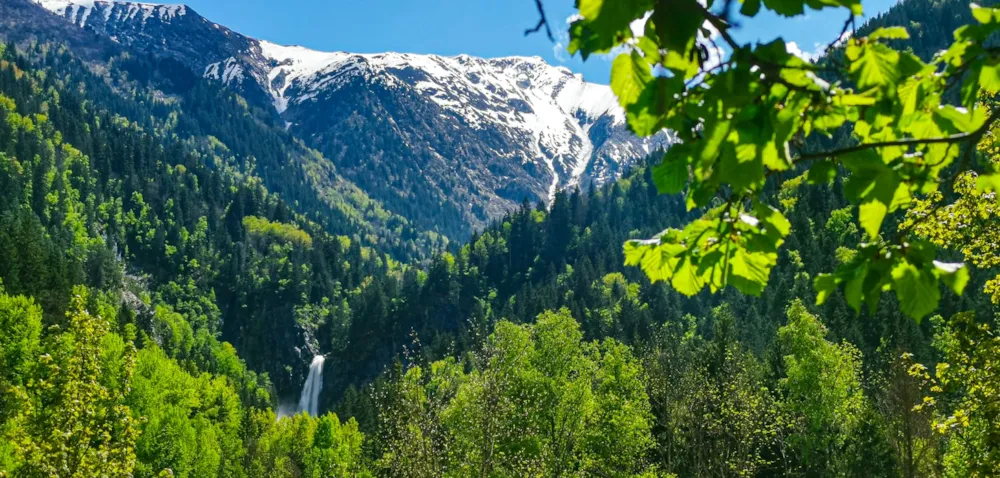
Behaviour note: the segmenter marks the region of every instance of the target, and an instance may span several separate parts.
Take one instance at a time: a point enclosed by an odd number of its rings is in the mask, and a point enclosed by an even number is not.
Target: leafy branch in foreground
[[[706,288],[713,292],[730,285],[747,294],[760,295],[791,226],[769,197],[788,176],[800,175],[811,184],[825,184],[843,175],[845,196],[858,205],[859,222],[868,237],[850,261],[814,280],[820,304],[839,288],[856,312],[866,303],[873,309],[883,291],[895,291],[905,313],[918,320],[937,309],[942,283],[960,295],[969,279],[965,264],[936,261],[938,242],[921,239],[919,227],[903,228],[888,241],[881,236],[886,217],[938,192],[951,190],[964,172],[976,170],[976,147],[997,119],[996,111],[978,100],[1000,92],[1000,50],[987,46],[987,39],[1000,29],[1000,9],[970,5],[976,22],[955,30],[953,44],[926,62],[910,52],[893,49],[891,42],[910,38],[903,27],[881,28],[860,39],[849,34],[862,5],[856,0],[743,0],[740,15],[754,18],[763,8],[788,17],[803,15],[807,9],[842,8],[849,13],[842,35],[829,46],[828,56],[815,64],[790,53],[782,38],[763,44],[740,43],[732,36],[731,1],[578,0],[579,15],[570,26],[570,50],[584,57],[623,50],[613,62],[611,86],[625,111],[629,128],[641,137],[666,129],[673,130],[682,141],[669,149],[652,173],[660,193],[686,193],[687,208],[707,211],[681,229],[669,229],[649,240],[626,243],[626,263],[641,266],[651,279],[667,281],[677,290],[691,296]],[[849,127],[853,146],[817,151],[812,137],[831,137]],[[984,190],[998,187],[1000,178],[991,167],[977,183]],[[942,98],[953,89],[959,92],[960,106],[945,104]]]

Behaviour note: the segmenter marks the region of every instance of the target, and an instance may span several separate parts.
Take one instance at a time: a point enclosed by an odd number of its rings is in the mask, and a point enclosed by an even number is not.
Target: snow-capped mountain
[[[587,82],[567,69],[546,64],[541,58],[512,57],[491,59],[395,53],[367,54],[316,51],[296,46],[284,46],[248,37],[203,18],[187,6],[100,0],[33,0],[50,11],[84,29],[92,30],[136,51],[172,57],[200,75],[234,88],[255,104],[270,108],[287,129],[335,163],[339,172],[404,216],[434,226],[451,237],[462,236],[524,201],[551,200],[560,188],[601,184],[617,178],[630,165],[671,141],[666,134],[639,140],[625,130],[624,115],[609,87]]]
[[[411,91],[431,101],[466,127],[475,130],[500,132],[514,141],[516,148],[494,151],[497,156],[544,164],[552,176],[547,195],[551,198],[557,189],[593,181],[602,183],[615,177],[616,170],[610,168],[621,160],[648,154],[656,142],[626,141],[628,136],[608,142],[607,129],[624,126],[624,115],[609,87],[588,83],[565,68],[549,66],[540,58],[516,57],[485,59],[462,55],[454,57],[392,53],[374,54],[325,53],[298,47],[286,47],[263,41],[260,45],[263,56],[276,64],[268,74],[270,91],[277,111],[294,119],[296,109],[309,109],[311,105],[331,96],[354,78],[380,82],[386,87]],[[227,64],[212,64],[205,75],[225,81],[241,81],[239,66],[229,58]],[[601,131],[591,135],[590,130],[596,125]]]

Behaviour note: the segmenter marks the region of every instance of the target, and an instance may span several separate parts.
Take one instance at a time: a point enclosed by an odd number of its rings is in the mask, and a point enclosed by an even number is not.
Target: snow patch
[[[220,81],[225,84],[242,84],[246,77],[244,69],[234,57],[230,57],[223,62],[218,62],[210,64],[204,69],[203,77]]]
[[[543,165],[552,173],[552,181],[548,188],[548,197],[551,201],[560,188],[579,185],[598,154],[622,160],[649,153],[657,140],[636,140],[636,146],[624,148],[597,147],[591,138],[591,130],[598,121],[605,121],[604,128],[622,128],[625,123],[625,115],[609,86],[590,83],[564,67],[551,66],[539,57],[509,57],[485,59],[462,55],[452,57],[400,53],[354,54],[342,52],[321,52],[298,46],[283,46],[262,40],[260,46],[262,55],[272,63],[267,79],[275,108],[282,114],[292,105],[305,103],[335,90],[349,79],[361,75],[372,81],[388,81],[403,84],[432,101],[447,112],[453,113],[470,128],[497,130],[514,139],[528,155],[525,162]]]
[[[164,22],[169,22],[176,18],[187,14],[187,7],[183,5],[167,5],[117,0],[32,0],[37,4],[60,16],[66,17],[79,26],[84,27],[92,12],[97,7],[103,8],[105,22],[110,22],[116,7],[120,6],[126,9],[126,14],[119,13],[115,21],[132,20],[141,12],[143,25],[154,15]]]
[[[565,67],[548,65],[541,57],[509,57],[486,59],[462,55],[452,57],[401,53],[359,54],[317,51],[298,46],[286,46],[252,39],[249,51],[229,53],[230,58],[215,57],[204,67],[203,76],[227,84],[241,84],[249,77],[267,90],[278,113],[283,115],[292,107],[326,98],[350,82],[404,89],[438,106],[437,116],[445,127],[459,129],[470,128],[483,137],[503,138],[497,155],[532,171],[549,171],[552,180],[547,185],[537,184],[531,187],[551,201],[559,189],[579,185],[585,180],[600,184],[622,174],[622,164],[630,164],[636,159],[670,143],[668,135],[639,140],[624,130],[625,116],[609,86],[589,83]],[[33,0],[39,4],[83,27],[92,19],[93,8],[101,8],[105,22],[135,22],[130,28],[142,28],[150,19],[167,23],[188,13],[184,5],[158,5],[120,0]],[[231,32],[212,22],[207,23],[228,36]]]

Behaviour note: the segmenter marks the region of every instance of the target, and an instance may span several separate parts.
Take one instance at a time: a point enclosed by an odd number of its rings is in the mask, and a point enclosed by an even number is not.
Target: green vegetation
[[[386,390],[386,400],[380,401],[382,457],[377,464],[390,476],[565,476],[570,474],[637,476],[648,470],[646,455],[652,445],[650,405],[643,385],[642,370],[629,348],[611,339],[601,343],[583,343],[581,331],[567,309],[542,314],[534,326],[520,326],[502,321],[488,340],[471,375],[452,359],[432,363],[426,371],[418,366],[408,369],[403,377]]]
[[[865,302],[874,310],[883,291],[893,290],[907,314],[919,320],[938,307],[940,282],[961,294],[969,278],[964,265],[936,262],[934,244],[921,240],[919,232],[905,229],[887,240],[880,235],[888,214],[908,208],[915,198],[954,184],[957,172],[974,171],[976,148],[995,122],[995,108],[979,102],[980,96],[1000,92],[995,66],[999,54],[986,42],[1000,27],[992,8],[971,5],[974,22],[955,31],[955,43],[926,62],[911,51],[895,51],[888,43],[911,38],[905,27],[884,27],[830,44],[832,55],[815,65],[789,53],[782,39],[765,44],[740,44],[730,34],[728,2],[717,13],[693,0],[678,5],[638,1],[611,8],[602,0],[580,1],[581,17],[572,24],[570,51],[584,56],[624,46],[628,51],[615,58],[611,84],[628,116],[629,128],[639,135],[651,135],[665,127],[678,132],[683,143],[669,149],[652,173],[660,192],[675,194],[686,190],[687,208],[704,210],[699,218],[678,229],[671,228],[649,241],[630,241],[626,246],[627,263],[642,266],[652,280],[664,280],[688,296],[707,288],[713,292],[730,285],[745,293],[759,296],[792,225],[779,210],[768,204],[768,186],[782,185],[782,173],[816,184],[842,179],[844,196],[858,206],[858,221],[869,240],[858,247],[858,253],[834,272],[814,278],[820,304],[840,287],[855,311]],[[784,16],[803,15],[806,8],[843,7],[848,18],[845,33],[861,10],[860,1],[762,2],[744,1],[740,14],[752,18],[763,8]],[[852,130],[846,147],[821,147],[811,138],[832,137],[846,127]],[[715,64],[710,62],[714,41],[706,37],[712,29],[732,53]],[[991,191],[998,174],[988,161],[977,186]],[[960,88],[960,105],[943,102],[951,85]],[[648,16],[642,36],[634,36],[629,24]],[[667,75],[653,75],[653,67],[666,69]]]
[[[706,20],[727,44],[728,17],[714,3],[662,3],[580,1],[572,48],[589,55],[625,45],[612,79],[636,133],[674,128],[686,141],[615,183],[596,190],[560,192],[548,207],[524,205],[448,253],[405,265],[439,243],[373,207],[362,213],[332,185],[320,157],[301,149],[238,98],[162,63],[119,54],[97,68],[82,63],[66,48],[40,43],[0,51],[0,476],[276,477],[375,476],[994,476],[1000,473],[1000,338],[996,331],[998,240],[997,162],[992,37],[1000,12],[957,2],[904,1],[812,65],[787,54],[782,43],[733,46],[735,54],[715,66],[698,60]],[[277,404],[296,400],[314,353],[327,356],[321,416],[276,416]],[[748,2],[742,8],[750,16],[762,7],[789,16],[821,5],[856,12],[857,2]],[[632,39],[628,23],[653,9],[644,37]],[[290,153],[295,167],[277,167]]]
[[[289,243],[293,243],[301,247],[307,248],[311,248],[313,244],[311,236],[296,226],[292,224],[277,223],[269,221],[267,219],[254,216],[248,216],[243,218],[242,224],[249,235],[266,239],[274,239]]]

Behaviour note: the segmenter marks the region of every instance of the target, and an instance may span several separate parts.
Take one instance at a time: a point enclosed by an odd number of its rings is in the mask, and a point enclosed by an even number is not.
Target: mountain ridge
[[[479,58],[468,55],[447,56],[405,53],[374,53],[322,52],[299,46],[285,46],[243,35],[205,18],[188,6],[102,0],[33,0],[46,9],[80,27],[94,31],[128,47],[148,53],[173,57],[198,75],[227,85],[261,108],[272,110],[275,121],[333,162],[341,173],[393,210],[426,228],[460,241],[524,202],[551,202],[558,190],[596,186],[612,181],[654,151],[668,146],[673,139],[666,133],[640,140],[627,131],[622,111],[609,87],[589,82],[564,67],[550,65],[538,57]]]

